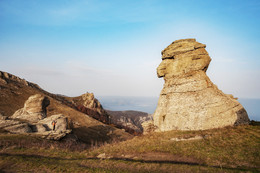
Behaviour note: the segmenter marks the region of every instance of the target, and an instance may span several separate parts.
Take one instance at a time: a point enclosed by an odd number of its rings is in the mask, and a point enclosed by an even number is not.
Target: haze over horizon
[[[260,73],[260,41],[260,1],[254,0],[244,1],[240,0],[220,1],[186,0],[164,0],[98,1],[88,0],[70,1],[66,0],[50,1],[29,0],[25,1],[13,0],[14,1],[2,0],[0,4],[0,70],[8,72],[30,81],[38,84],[44,89],[51,92],[72,96],[80,95],[86,92],[92,92],[96,95],[103,96],[145,96],[158,97],[164,83],[163,79],[157,79],[156,70],[161,61],[161,51],[173,41],[185,38],[196,38],[197,41],[207,45],[206,49],[212,59],[207,73],[213,82],[226,93],[241,98],[260,98],[260,83],[259,79]]]

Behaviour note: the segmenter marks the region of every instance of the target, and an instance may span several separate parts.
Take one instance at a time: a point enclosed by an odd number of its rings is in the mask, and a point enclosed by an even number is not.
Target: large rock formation
[[[47,117],[46,107],[50,104],[50,100],[45,96],[38,94],[32,96],[25,102],[24,107],[18,110],[10,117],[4,116],[0,114],[0,128],[1,128],[12,133],[25,134],[31,134],[41,136],[42,138],[58,140],[65,136],[72,131],[68,128],[68,121],[66,117],[62,114],[54,115]],[[52,122],[56,122],[54,129]]]
[[[104,123],[109,124],[110,124],[110,119],[108,114],[107,113],[103,108],[100,102],[95,98],[93,93],[88,93],[87,91],[87,93],[80,95],[82,96],[68,98],[67,96],[66,99],[67,99],[73,103],[77,108],[77,110],[81,111],[81,112],[85,113],[93,118],[94,118]]]
[[[175,41],[165,49],[162,52],[162,61],[157,70],[158,77],[164,77],[165,83],[160,95],[157,108],[154,114],[154,125],[158,127],[157,131],[182,130],[200,130],[224,127],[225,126],[243,124],[247,124],[249,120],[247,113],[241,104],[231,96],[225,94],[217,88],[217,86],[213,84],[206,74],[207,69],[211,60],[206,50],[205,49],[206,45],[199,43],[194,39],[184,39]]]
[[[50,103],[49,99],[45,96],[39,95],[41,94],[37,94],[32,96],[25,102],[24,107],[18,110],[13,114],[11,118],[17,118],[27,120],[31,122],[37,122],[42,119],[47,117],[46,112],[46,108]]]

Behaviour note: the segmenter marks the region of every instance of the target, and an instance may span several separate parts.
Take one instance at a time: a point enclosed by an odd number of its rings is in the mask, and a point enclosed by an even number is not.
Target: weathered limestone
[[[29,127],[28,123],[21,123],[14,125],[6,127],[7,128],[3,128],[6,130],[14,133],[24,134],[22,133],[31,133],[32,131],[33,130]]]
[[[52,122],[55,121],[56,121],[55,130],[56,132],[60,132],[65,131],[68,129],[68,123],[67,119],[64,115],[60,114],[56,115],[53,115],[42,120],[38,121],[38,124],[43,124],[48,130],[52,130],[53,129]]]
[[[0,114],[0,128],[8,131],[12,133],[25,134],[37,135],[47,139],[59,140],[67,134],[72,131],[68,128],[68,122],[66,117],[62,114],[54,115],[47,117],[46,108],[50,103],[50,101],[47,97],[37,94],[30,97],[25,103],[23,108],[18,110],[9,118],[4,116]],[[54,129],[52,122],[55,121],[56,123]]]
[[[88,92],[82,95],[81,96],[83,104],[84,107],[85,105],[85,107],[96,111],[100,114],[106,114],[102,107],[101,103],[95,98],[93,93],[88,93]]]
[[[70,98],[72,102],[76,107],[77,105],[78,110],[84,113],[85,113],[93,118],[94,118],[100,121],[105,123],[109,123],[109,116],[105,110],[103,108],[100,102],[95,98],[93,93],[88,93],[88,92],[84,94],[83,94],[80,96],[72,98]]]
[[[217,88],[217,86],[212,83],[206,74],[207,69],[211,60],[207,52],[204,48],[207,47],[203,44],[199,43],[194,39],[184,39],[175,41],[164,50],[162,52],[162,61],[157,70],[158,77],[164,77],[165,83],[160,95],[157,108],[154,114],[154,125],[157,126],[158,131],[181,130],[200,130],[224,127],[230,125],[247,124],[249,121],[248,115],[242,105],[235,99],[225,94]]]
[[[24,107],[18,110],[13,114],[11,118],[15,118],[27,120],[31,122],[37,122],[42,119],[45,118],[46,118],[46,108],[50,103],[49,99],[45,96],[39,95],[41,94],[37,94],[32,96],[25,102]]]

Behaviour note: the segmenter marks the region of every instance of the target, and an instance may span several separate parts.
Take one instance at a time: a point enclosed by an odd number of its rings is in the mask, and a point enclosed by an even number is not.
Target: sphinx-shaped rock
[[[25,102],[24,107],[16,111],[11,117],[12,118],[16,118],[20,119],[27,120],[30,122],[37,122],[42,119],[45,118],[46,118],[46,108],[50,103],[49,99],[45,96],[39,95],[41,94],[37,94],[32,96]]]
[[[156,110],[154,114],[154,125],[157,126],[158,131],[181,130],[200,130],[224,127],[231,125],[245,124],[249,123],[249,119],[247,113],[241,104],[236,99],[225,94],[213,84],[206,74],[207,69],[211,60],[206,50],[204,44],[199,43],[194,39],[184,39],[175,41],[164,50],[162,52],[162,61],[157,70],[158,77],[163,77],[165,81],[164,87],[162,89]]]

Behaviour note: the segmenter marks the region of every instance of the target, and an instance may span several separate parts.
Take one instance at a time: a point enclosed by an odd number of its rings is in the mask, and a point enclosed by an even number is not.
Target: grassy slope
[[[72,151],[73,146],[66,143],[60,144],[40,145],[42,139],[32,140],[31,145],[23,144],[22,140],[15,140],[19,138],[9,134],[1,135],[0,156],[0,167],[3,171],[18,172],[28,171],[39,172],[133,172],[237,172],[241,171],[256,172],[260,171],[260,125],[246,125],[248,126],[229,127],[221,129],[216,129],[204,131],[188,131],[184,132],[178,131],[159,133],[136,137],[127,141],[111,144],[107,144],[101,147],[92,147],[91,149],[83,150],[77,149]],[[190,141],[181,141],[177,142],[169,139],[177,137],[186,138],[196,135],[207,135],[206,139]],[[106,159],[97,159],[97,156],[105,152]]]
[[[47,108],[47,115],[49,116],[57,114],[62,114],[69,118],[68,119],[70,123],[70,127],[73,129],[73,133],[77,135],[80,140],[88,144],[98,143],[99,144],[108,143],[112,141],[120,140],[124,140],[128,139],[132,137],[130,134],[126,133],[121,130],[104,124],[82,113],[63,104],[59,101],[53,98],[49,97],[50,101],[50,105]],[[34,88],[13,80],[9,80],[8,84],[0,84],[0,112],[7,116],[11,116],[15,111],[23,107],[25,102],[31,95],[38,94],[46,95],[48,92]]]

